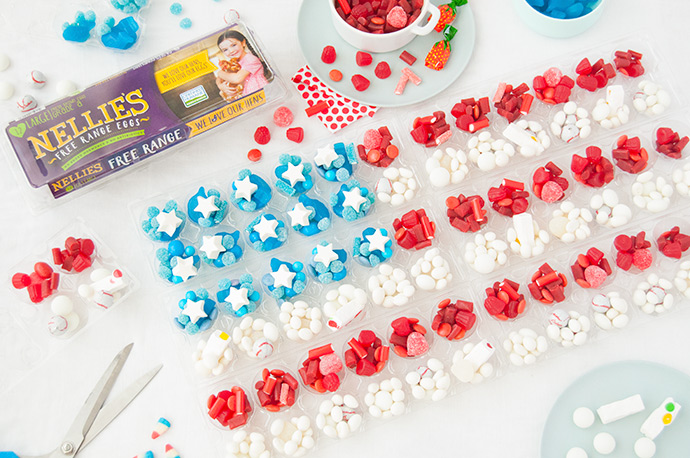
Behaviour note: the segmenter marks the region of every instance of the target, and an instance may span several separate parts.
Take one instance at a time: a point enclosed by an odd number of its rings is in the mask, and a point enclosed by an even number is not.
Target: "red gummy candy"
[[[25,288],[31,284],[31,280],[28,274],[20,273],[15,273],[12,277],[11,281],[14,288],[19,289]]]
[[[591,288],[599,288],[603,284],[607,277],[606,272],[602,268],[595,265],[589,265],[584,271],[585,280],[589,283]]]
[[[556,202],[561,199],[564,195],[563,189],[554,181],[547,181],[543,186],[541,190],[541,198],[544,202],[548,203],[552,203]]]
[[[646,249],[639,249],[634,252],[633,257],[633,264],[641,270],[644,270],[650,267],[653,261],[653,257],[650,251]]]
[[[263,126],[259,126],[256,130],[254,134],[254,139],[258,144],[263,145],[267,144],[270,141],[271,137],[270,133],[267,127]]]
[[[262,155],[261,151],[258,149],[252,149],[248,152],[247,156],[249,160],[253,162],[257,162],[261,159]]]
[[[411,327],[409,322],[406,317],[401,317],[391,322],[391,326],[393,329],[395,334],[404,337],[408,336],[411,332]]]
[[[327,375],[332,373],[336,373],[342,370],[343,366],[342,362],[339,356],[335,353],[331,353],[326,355],[322,356],[319,362],[319,370],[323,375]]]
[[[379,148],[381,144],[383,138],[379,131],[375,129],[369,129],[364,133],[363,143],[364,147],[368,150]]]
[[[327,64],[331,64],[335,62],[336,58],[336,52],[333,46],[328,45],[324,47],[322,53],[321,58],[322,62],[323,62]]]
[[[331,373],[324,376],[322,380],[323,386],[325,389],[331,392],[335,392],[340,385],[340,380],[337,374]]]
[[[370,65],[373,61],[371,54],[365,52],[359,51],[356,54],[356,62],[358,66],[362,67]]]
[[[52,272],[54,271],[52,269],[47,263],[43,262],[37,262],[34,266],[34,270],[37,275],[42,278],[48,278],[50,277]]]
[[[412,332],[407,339],[407,355],[411,357],[422,355],[428,351],[429,347],[428,343],[425,338],[421,333],[417,332]]]
[[[286,134],[287,139],[292,141],[296,143],[301,143],[303,140],[304,136],[304,132],[303,128],[299,127],[295,127],[297,128],[293,128],[287,129]]]
[[[391,74],[391,70],[389,65],[387,62],[383,61],[379,62],[375,68],[374,72],[376,77],[380,79],[384,79],[388,78]]]
[[[365,77],[359,74],[356,74],[351,77],[351,81],[353,85],[356,90],[361,92],[367,90],[370,84],[370,81]]]

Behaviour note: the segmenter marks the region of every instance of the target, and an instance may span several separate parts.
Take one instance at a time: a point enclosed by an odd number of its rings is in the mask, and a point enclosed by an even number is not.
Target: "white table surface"
[[[0,165],[0,214],[3,222],[0,234],[0,278],[9,278],[11,266],[32,250],[32,245],[79,216],[116,251],[122,262],[140,279],[142,286],[135,296],[111,311],[28,375],[21,384],[0,397],[0,450],[12,449],[37,456],[56,446],[106,363],[125,344],[133,340],[136,345],[115,392],[160,360],[166,366],[147,390],[89,446],[78,456],[103,458],[133,456],[151,448],[157,456],[163,456],[163,442],[172,442],[183,457],[210,458],[217,455],[206,441],[208,424],[203,420],[191,386],[182,374],[178,357],[170,343],[170,326],[162,321],[157,296],[162,290],[139,252],[141,239],[135,233],[127,205],[132,201],[209,171],[189,157],[175,154],[154,161],[156,166],[89,191],[76,200],[30,215],[13,176]],[[687,333],[688,307],[572,352],[474,388],[444,401],[363,433],[337,447],[319,450],[314,456],[426,456],[430,454],[485,458],[537,458],[546,414],[562,389],[590,368],[621,359],[645,359],[667,364],[690,374],[690,338]],[[59,6],[67,11],[89,2],[74,3],[50,0],[4,1],[0,13],[0,50],[10,55],[14,66],[0,77],[22,79],[31,68],[41,69],[50,80],[39,101],[48,102],[55,94],[54,83],[59,79],[71,79],[84,86],[221,25],[224,10],[236,7],[258,34],[286,81],[304,62],[295,36],[298,0],[180,0],[195,24],[190,31],[181,30],[167,10],[171,1],[155,0],[145,14],[146,30],[140,47],[134,53],[116,54],[98,47],[80,49],[57,38],[51,11]],[[469,85],[554,56],[568,54],[646,29],[663,48],[656,50],[671,64],[678,82],[687,81],[690,3],[684,0],[647,1],[639,0],[611,0],[598,25],[578,38],[562,40],[548,39],[535,34],[515,17],[510,0],[472,1],[478,32],[474,57],[457,84]],[[198,139],[198,158],[213,160],[218,157],[222,135]],[[152,442],[149,436],[158,416],[167,416],[174,426],[160,441]],[[301,120],[307,136],[326,136],[325,130],[315,119]],[[237,152],[247,151],[252,145],[251,135],[240,134],[233,139]],[[0,310],[17,300],[7,285],[0,289]],[[401,110],[382,109],[376,118],[392,117]],[[0,106],[3,111],[14,109],[8,102]],[[290,106],[298,106],[299,101],[293,98]]]

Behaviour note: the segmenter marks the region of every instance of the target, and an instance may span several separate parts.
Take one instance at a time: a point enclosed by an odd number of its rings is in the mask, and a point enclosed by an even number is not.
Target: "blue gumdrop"
[[[124,50],[128,49],[135,44],[138,38],[136,33],[139,29],[139,25],[132,16],[128,16],[112,27],[112,30],[108,33],[101,36],[101,41],[103,45],[110,48]]]
[[[318,229],[322,231],[323,231],[329,228],[331,222],[330,218],[326,217],[321,219],[320,219],[317,224]]]
[[[341,272],[344,268],[344,265],[342,261],[336,260],[337,261],[332,261],[330,265],[330,269],[333,273],[337,273]]]
[[[281,192],[289,196],[292,196],[297,193],[297,190],[289,185],[287,182],[281,180],[276,182],[276,188]]]
[[[333,282],[334,280],[333,275],[331,272],[327,272],[321,274],[317,276],[317,280],[321,283],[325,284],[329,284]]]
[[[160,265],[158,269],[158,273],[161,278],[165,279],[169,279],[172,275],[172,270],[168,267],[164,265]]]
[[[187,18],[185,18],[180,21],[179,26],[183,29],[187,29],[191,28],[192,24],[192,23],[191,19]]]
[[[316,271],[317,275],[320,274],[322,274],[328,272],[328,267],[324,265],[325,264],[321,262],[317,262],[313,265],[313,269]]]
[[[187,315],[181,314],[176,319],[182,326],[186,326],[189,323],[190,319]]]
[[[87,10],[83,15],[83,19],[88,22],[95,22],[96,16],[94,11],[92,10]]]
[[[153,206],[150,206],[152,207],[148,207],[147,212],[147,217],[150,218],[155,218],[159,213],[160,215],[160,211],[157,207]]]
[[[242,284],[249,283],[250,285],[253,281],[253,279],[251,275],[249,274],[244,274],[239,277],[239,282]]]
[[[350,177],[350,172],[343,168],[339,168],[336,173],[336,177],[337,181],[342,182],[347,181]]]
[[[379,256],[375,254],[372,254],[368,257],[369,263],[373,268],[382,262],[382,260]]]
[[[303,281],[297,281],[293,282],[293,288],[292,288],[296,294],[300,294],[304,291],[306,287],[306,283]]]
[[[343,208],[342,215],[342,216],[346,221],[350,222],[355,220],[359,218],[358,214],[354,209],[350,207]]]
[[[200,330],[198,325],[196,324],[189,323],[185,328],[186,332],[191,335],[197,334]]]
[[[341,155],[340,155],[332,162],[331,167],[334,168],[340,168],[344,166],[346,161],[346,160],[345,156]]]
[[[224,278],[219,280],[218,285],[219,289],[222,290],[228,289],[231,285],[232,284],[231,280],[227,279],[228,278]]]
[[[164,211],[169,212],[176,210],[177,210],[177,202],[174,200],[170,200],[165,204],[164,209]]]

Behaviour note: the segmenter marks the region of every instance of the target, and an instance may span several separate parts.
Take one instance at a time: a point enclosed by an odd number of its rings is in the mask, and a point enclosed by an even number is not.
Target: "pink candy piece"
[[[556,87],[560,82],[562,77],[562,73],[559,69],[555,67],[551,67],[545,72],[543,76],[546,82],[549,87]]]
[[[407,76],[404,71],[403,71],[395,89],[395,94],[397,95],[401,95],[404,91],[406,85],[409,80],[408,74]]]
[[[558,201],[564,194],[563,190],[556,182],[552,181],[547,181],[542,188],[541,194],[541,198],[544,202],[549,203],[553,203]]]
[[[390,26],[401,29],[407,25],[407,15],[404,9],[400,6],[396,6],[390,10],[386,17],[387,22]]]
[[[429,347],[428,343],[425,338],[421,333],[417,332],[413,332],[408,335],[407,342],[407,355],[411,357],[422,355],[428,351]]]
[[[363,141],[363,145],[367,150],[376,149],[380,147],[382,141],[382,137],[378,130],[374,129],[370,129],[365,132]]]
[[[407,76],[410,81],[417,86],[422,83],[422,79],[417,75],[408,67],[404,67],[402,70],[403,74]]]
[[[332,373],[336,373],[340,371],[343,367],[342,361],[336,353],[331,353],[326,355],[322,356],[319,362],[319,372],[324,376]]]
[[[653,261],[653,257],[650,251],[646,249],[639,249],[634,252],[633,257],[633,264],[641,270],[644,270],[650,267]]]
[[[274,123],[279,127],[287,127],[291,125],[294,119],[294,116],[290,109],[284,106],[281,106],[276,109],[273,115]]]
[[[591,288],[599,288],[603,284],[607,277],[606,271],[599,267],[594,265],[589,265],[584,271],[585,280],[589,283]]]

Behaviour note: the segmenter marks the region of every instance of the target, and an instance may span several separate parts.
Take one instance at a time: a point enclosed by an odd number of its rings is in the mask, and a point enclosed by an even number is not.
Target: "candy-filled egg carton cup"
[[[197,248],[218,228],[229,226],[241,234],[228,248],[241,247],[243,255],[224,266],[202,263],[197,275],[172,285],[160,308],[175,330],[179,352],[219,448],[231,450],[256,442],[255,448],[293,456],[355,433],[365,422],[367,427],[510,372],[592,344],[629,326],[659,319],[685,304],[690,278],[687,196],[690,174],[684,150],[690,124],[680,96],[650,44],[635,38],[584,51],[579,59],[538,64],[531,71],[489,80],[483,86],[449,93],[443,101],[427,103],[403,120],[373,120],[328,139],[306,142],[293,151],[269,151],[259,163],[242,164],[136,204],[131,209],[142,237],[160,226],[146,208],[162,208],[169,199],[177,200],[180,213],[167,209],[186,224],[169,228],[172,235]],[[192,221],[187,202],[202,187],[218,189],[228,204],[216,227],[206,227]],[[616,68],[632,48],[646,71],[634,79]],[[661,85],[671,100],[667,107],[637,112],[634,100],[643,98],[649,109],[657,105]],[[283,221],[288,236],[260,236],[277,227],[263,212]],[[149,256],[170,242],[154,235]],[[270,201],[261,195],[261,182],[260,177],[271,191]],[[532,103],[528,114],[516,116],[523,104]],[[255,236],[245,230],[258,225]]]
[[[6,285],[15,292],[14,298],[4,309],[12,324],[9,328],[26,336],[26,339],[8,340],[6,349],[15,348],[18,355],[25,355],[24,367],[30,367],[65,343],[70,340],[93,321],[101,318],[106,311],[122,302],[138,287],[139,283],[111,250],[82,220],[79,219],[34,245],[32,252],[12,267]]]

